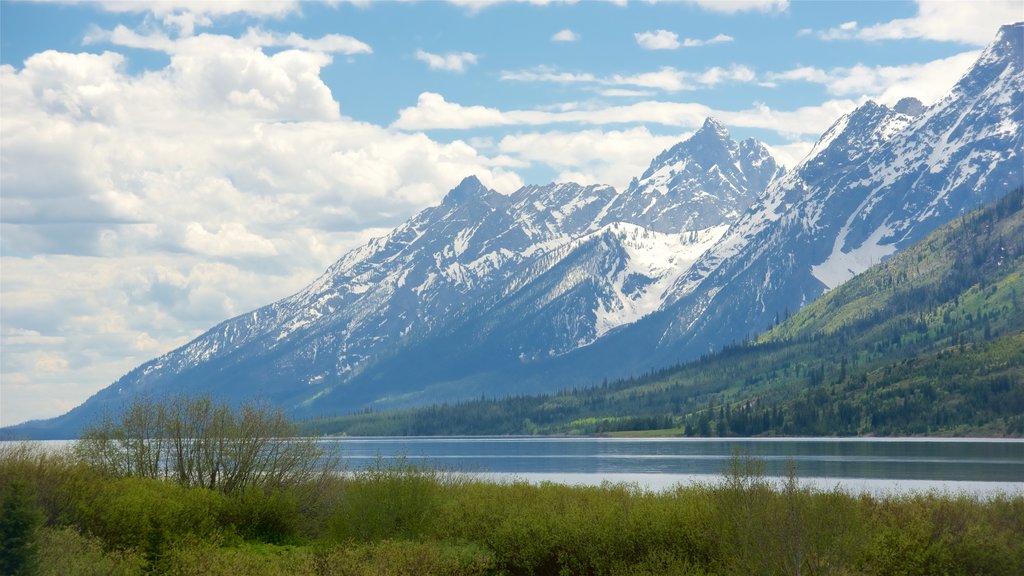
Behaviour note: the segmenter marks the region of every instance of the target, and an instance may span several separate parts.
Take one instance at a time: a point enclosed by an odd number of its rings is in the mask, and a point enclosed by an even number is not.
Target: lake
[[[669,438],[648,439],[517,437],[395,437],[325,439],[321,442],[336,449],[351,470],[370,466],[379,458],[387,462],[402,458],[412,463],[469,473],[497,481],[554,482],[595,486],[605,481],[635,484],[647,489],[661,490],[679,483],[716,482],[736,451],[764,461],[767,476],[784,478],[790,461],[795,464],[801,483],[827,489],[839,486],[848,491],[878,494],[901,493],[918,490],[936,490],[987,495],[999,493],[1024,493],[1024,441],[989,439],[931,439],[795,438],[717,439]]]
[[[1024,494],[1024,440],[997,439],[883,438],[655,438],[475,437],[347,437],[319,439],[326,448],[339,455],[349,471],[370,467],[379,459],[387,463],[404,459],[409,462],[472,475],[495,481],[553,482],[578,485],[597,485],[606,482],[634,484],[649,490],[664,490],[680,483],[717,482],[735,451],[763,460],[767,477],[784,478],[790,461],[795,464],[801,483],[827,490],[838,486],[847,491],[881,495],[933,490],[989,496],[1000,493]],[[67,446],[71,441],[41,441],[52,449]]]

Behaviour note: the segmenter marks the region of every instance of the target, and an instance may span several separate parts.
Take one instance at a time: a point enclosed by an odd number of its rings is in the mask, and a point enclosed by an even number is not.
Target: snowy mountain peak
[[[659,232],[671,233],[709,228],[729,222],[746,210],[771,182],[784,172],[763,144],[752,139],[737,144],[722,124],[709,117],[692,136],[658,155],[639,179],[634,179],[626,191],[618,196],[601,223],[619,221],[632,222]]]
[[[1015,63],[1017,68],[1021,68],[1024,61],[1024,21],[1001,26],[994,40],[979,59],[979,63],[983,63],[990,59],[1008,60]]]
[[[452,204],[461,203],[474,198],[486,198],[493,194],[497,193],[485,187],[475,175],[470,175],[465,178],[454,188],[447,193],[443,200],[443,204]]]
[[[722,139],[729,139],[729,134],[725,126],[717,120],[712,117],[707,117],[698,133],[713,133]]]
[[[905,97],[898,101],[893,108],[894,111],[898,113],[915,117],[925,113],[926,108],[921,101],[913,97]]]

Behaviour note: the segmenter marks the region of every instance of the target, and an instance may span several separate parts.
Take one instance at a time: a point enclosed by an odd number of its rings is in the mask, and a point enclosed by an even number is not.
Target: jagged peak
[[[694,152],[701,149],[719,149],[728,154],[733,154],[737,148],[737,144],[732,140],[726,128],[719,122],[711,117],[707,117],[702,126],[688,138],[665,150],[652,160],[651,164],[642,176],[641,180],[647,178],[662,166],[684,156],[693,156]]]
[[[916,117],[924,113],[926,108],[920,100],[914,97],[905,97],[901,99],[893,106],[893,110],[898,113]]]
[[[477,198],[489,196],[493,192],[484,186],[477,176],[471,175],[463,179],[459,185],[449,191],[445,196],[443,200],[444,204],[460,203],[472,198]]]
[[[725,138],[729,138],[729,133],[725,126],[720,122],[714,118],[709,116],[705,120],[698,132],[702,132],[709,131],[724,136]]]
[[[987,57],[995,59],[999,59],[1010,58],[1019,68],[1024,60],[1024,22],[1017,22],[1010,24],[1006,24],[1000,27],[998,33],[993,41],[987,48],[980,60],[985,60]]]

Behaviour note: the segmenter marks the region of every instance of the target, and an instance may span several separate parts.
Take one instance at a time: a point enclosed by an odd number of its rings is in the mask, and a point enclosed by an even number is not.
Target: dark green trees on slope
[[[307,423],[311,430],[329,433],[370,434],[485,434],[596,433],[630,430],[675,429],[690,435],[783,435],[932,434],[1024,435],[1024,192],[1019,189],[994,204],[971,213],[935,231],[919,244],[872,268],[775,325],[755,341],[739,343],[696,361],[637,378],[551,395],[477,401],[388,413],[367,413]]]

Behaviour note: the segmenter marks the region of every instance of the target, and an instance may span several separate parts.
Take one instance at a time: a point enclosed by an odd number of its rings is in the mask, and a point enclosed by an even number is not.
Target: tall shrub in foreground
[[[24,483],[16,480],[8,485],[4,491],[0,505],[0,574],[15,576],[32,574],[36,573],[38,552],[37,547],[37,531],[42,522],[42,513],[36,509]]]
[[[333,469],[335,463],[314,439],[297,437],[295,428],[285,417],[282,410],[265,404],[246,403],[236,410],[224,403],[217,403],[208,396],[178,397],[162,403],[146,399],[135,400],[116,418],[107,418],[84,431],[76,448],[78,457],[112,475],[172,479],[183,485],[219,490],[228,493],[255,487],[286,487],[314,482]]]

